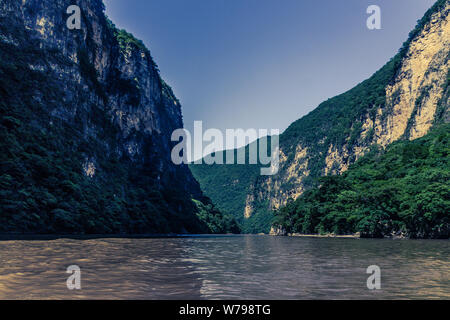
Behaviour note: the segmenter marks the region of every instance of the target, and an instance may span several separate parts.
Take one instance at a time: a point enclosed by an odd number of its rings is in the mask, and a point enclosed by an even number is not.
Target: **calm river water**
[[[383,240],[273,237],[269,236],[201,236],[199,237],[150,239],[103,239],[83,240],[63,239],[44,241],[0,241],[0,299],[392,299],[419,299],[423,298],[450,299],[450,240]],[[69,265],[78,265],[81,270],[81,290],[67,290],[66,281],[69,276],[65,271]],[[366,269],[369,265],[378,265],[381,270],[381,290],[368,290]]]

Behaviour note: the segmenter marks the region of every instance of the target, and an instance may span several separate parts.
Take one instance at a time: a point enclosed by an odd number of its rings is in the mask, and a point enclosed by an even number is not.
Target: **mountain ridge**
[[[280,137],[280,173],[271,177],[261,177],[256,174],[241,181],[245,186],[234,183],[226,178],[229,171],[235,171],[233,180],[239,180],[239,174],[250,167],[226,166],[191,166],[192,171],[206,193],[220,209],[227,213],[234,213],[246,232],[269,232],[272,210],[278,209],[299,197],[307,190],[317,184],[317,179],[324,175],[339,174],[345,171],[368,151],[370,146],[374,144],[385,146],[399,139],[414,139],[425,135],[435,123],[448,122],[449,95],[448,91],[449,47],[448,35],[450,31],[449,17],[450,3],[446,0],[439,0],[424,15],[401,48],[398,54],[372,76],[348,91],[324,102],[307,115],[292,123]],[[225,190],[244,200],[233,204],[233,208],[222,202],[218,194],[223,194]],[[217,184],[208,182],[208,176],[219,177]]]
[[[156,64],[144,44],[125,31],[117,29],[105,14],[105,7],[101,0],[77,0],[81,15],[81,30],[67,28],[67,8],[73,4],[68,0],[0,0],[0,106],[2,113],[0,124],[0,232],[68,233],[202,233],[234,231],[232,219],[226,219],[203,193],[186,165],[175,166],[169,157],[174,143],[170,139],[173,130],[183,127],[181,106],[170,88],[161,78]]]

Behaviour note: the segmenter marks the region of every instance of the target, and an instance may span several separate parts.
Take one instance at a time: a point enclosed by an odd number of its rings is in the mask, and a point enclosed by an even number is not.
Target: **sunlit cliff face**
[[[421,33],[413,39],[409,46],[406,54],[392,83],[386,86],[386,100],[384,109],[380,106],[376,111],[375,118],[368,114],[361,119],[360,137],[357,144],[351,146],[347,143],[340,147],[330,144],[328,148],[322,164],[322,175],[338,174],[347,170],[349,166],[364,155],[370,145],[376,144],[384,146],[402,138],[415,139],[422,137],[429,131],[435,121],[436,112],[439,105],[445,105],[447,110],[450,102],[448,92],[444,92],[444,85],[447,81],[449,69],[450,39],[450,2],[444,9],[434,14],[430,22],[426,24]],[[296,148],[296,153],[293,159],[288,160],[284,155],[282,146],[280,160],[280,174],[266,179],[250,188],[251,192],[248,196],[243,213],[247,219],[254,213],[254,209],[258,203],[269,199],[269,205],[271,209],[276,209],[287,204],[289,200],[298,198],[305,190],[304,179],[310,175],[308,163],[311,163],[311,151],[300,143]],[[369,140],[367,136],[372,130],[373,134]],[[280,188],[288,183],[290,188]],[[319,143],[325,141],[325,136]]]

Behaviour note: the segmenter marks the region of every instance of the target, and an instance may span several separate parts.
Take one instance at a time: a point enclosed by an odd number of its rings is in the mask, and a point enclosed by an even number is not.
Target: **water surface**
[[[202,237],[151,239],[100,239],[84,240],[62,239],[46,241],[0,241],[0,299],[393,299],[450,299],[450,242],[446,240],[384,240],[274,237],[266,236],[221,236],[217,237]],[[69,291],[66,285],[66,267],[77,264],[81,269],[81,290]],[[370,265],[378,265],[381,269],[381,290],[368,290],[366,268]]]

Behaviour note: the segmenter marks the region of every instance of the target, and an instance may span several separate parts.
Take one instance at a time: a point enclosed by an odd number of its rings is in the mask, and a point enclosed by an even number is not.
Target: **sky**
[[[202,120],[204,128],[233,129],[237,128],[278,129],[282,132],[293,122],[317,107],[322,101],[344,92],[369,77],[395,55],[410,32],[435,0],[247,0],[104,0],[107,14],[117,27],[125,29],[144,41],[159,67],[162,77],[173,89],[175,94],[182,104],[185,127],[192,132],[195,120]],[[381,10],[381,30],[369,30],[365,24],[369,16],[366,12],[369,5],[378,5]]]

